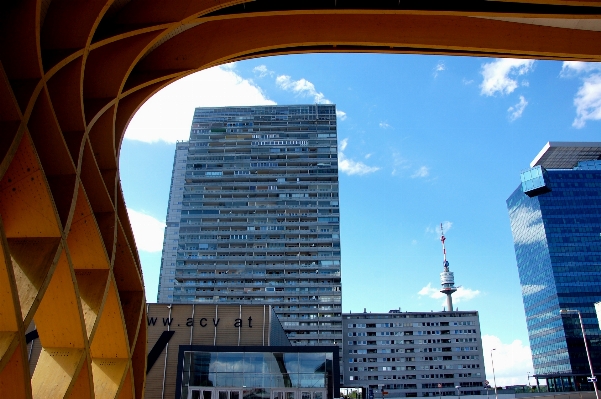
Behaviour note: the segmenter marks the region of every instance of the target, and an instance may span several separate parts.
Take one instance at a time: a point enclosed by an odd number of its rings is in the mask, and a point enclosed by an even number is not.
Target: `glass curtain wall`
[[[291,399],[302,399],[300,395],[296,398],[293,391],[300,389],[313,395],[313,399],[321,399],[322,394],[326,394],[323,398],[332,399],[333,367],[333,353],[327,353],[229,352],[186,351],[184,355],[184,361],[182,373],[182,398],[187,398],[191,388],[196,387],[227,388],[241,388],[243,399],[268,399],[279,395],[272,395],[273,391],[281,392],[281,396]]]

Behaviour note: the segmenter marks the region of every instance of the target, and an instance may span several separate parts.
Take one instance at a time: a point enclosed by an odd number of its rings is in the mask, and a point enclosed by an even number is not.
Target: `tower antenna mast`
[[[444,235],[443,225],[442,222],[440,226],[441,232],[441,240],[443,252],[443,271],[440,275],[442,289],[439,291],[447,296],[447,311],[453,311],[452,294],[458,290],[457,289],[454,284],[454,273],[449,270],[449,262],[447,261],[445,244],[446,238]]]

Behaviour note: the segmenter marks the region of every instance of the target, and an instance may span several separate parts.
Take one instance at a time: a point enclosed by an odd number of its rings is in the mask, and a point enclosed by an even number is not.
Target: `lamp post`
[[[497,388],[495,372],[494,368],[493,351],[497,350],[495,349],[497,348],[493,348],[490,353],[491,353],[491,360],[493,372],[493,379],[495,386],[495,399],[498,399],[498,395]]]
[[[530,386],[530,372],[527,372],[527,384],[529,391],[531,391]]]
[[[592,380],[594,387],[596,399],[599,399],[599,395],[598,393],[596,379],[593,369],[590,355],[588,345],[586,338],[585,331],[580,311],[572,309],[560,309],[560,314],[564,315],[565,314],[573,313],[577,313],[579,318],[582,333],[583,337],[588,361],[591,374],[590,380]]]

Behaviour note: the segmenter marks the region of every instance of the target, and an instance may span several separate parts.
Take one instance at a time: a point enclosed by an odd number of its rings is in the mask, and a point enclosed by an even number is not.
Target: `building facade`
[[[536,377],[547,381],[550,391],[593,389],[586,381],[586,376],[591,376],[577,313],[560,314],[561,308],[581,311],[595,372],[601,372],[601,333],[597,319],[594,304],[601,300],[601,157],[601,143],[548,143],[531,164],[531,168],[521,173],[522,183],[507,200],[522,291],[533,361]]]
[[[147,304],[147,368],[145,398],[152,399],[168,398],[183,399],[333,399],[339,396],[339,362],[337,346],[291,346],[281,325],[271,306],[263,305],[177,304]]]
[[[186,167],[186,163],[188,152],[189,142],[177,142],[176,147],[169,196],[165,231],[163,245],[160,274],[157,298],[157,302],[162,303],[169,303],[173,302],[173,296],[176,284],[175,277],[175,273],[177,258],[182,205],[183,201]]]
[[[390,311],[389,313],[343,313],[343,354],[344,386],[368,388],[377,399],[388,393],[388,397],[419,397],[461,395],[479,395],[484,391],[485,372],[478,311],[417,312]]]
[[[292,343],[300,345],[318,345],[339,343],[342,337],[341,310],[340,222],[339,215],[336,109],[334,105],[295,105],[215,108],[197,108],[194,115],[189,142],[177,144],[164,245],[158,298],[160,302],[176,303],[269,304],[275,309]]]

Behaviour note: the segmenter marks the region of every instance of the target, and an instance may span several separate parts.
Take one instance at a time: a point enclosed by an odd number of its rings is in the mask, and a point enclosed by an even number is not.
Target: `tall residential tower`
[[[273,305],[292,344],[311,345],[339,343],[342,338],[341,307],[340,222],[339,215],[336,109],[334,105],[295,105],[212,108],[199,108],[195,110],[189,141],[177,144],[168,212],[158,296],[159,302],[190,303],[264,304]]]
[[[551,391],[592,389],[592,385],[585,382],[590,373],[580,326],[577,313],[560,314],[561,309],[579,310],[582,315],[596,374],[601,372],[601,333],[593,304],[601,299],[601,143],[559,143],[549,142],[520,177],[522,183],[507,200],[522,291],[536,380],[546,380]]]

